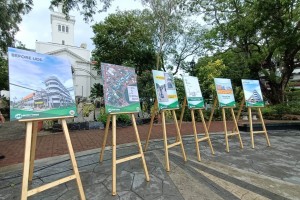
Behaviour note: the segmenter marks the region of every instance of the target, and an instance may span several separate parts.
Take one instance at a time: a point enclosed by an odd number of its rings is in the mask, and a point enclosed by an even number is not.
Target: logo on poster
[[[75,111],[74,110],[70,110],[69,113],[69,114],[73,116],[75,113]]]
[[[22,119],[22,114],[16,114],[15,117],[17,119]]]

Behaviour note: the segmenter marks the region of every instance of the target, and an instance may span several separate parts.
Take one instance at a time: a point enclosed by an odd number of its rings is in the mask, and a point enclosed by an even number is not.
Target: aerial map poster
[[[161,71],[156,70],[152,70],[155,87],[159,110],[166,109],[178,109],[179,107],[178,99],[175,85],[173,75],[169,73]]]
[[[242,84],[245,98],[246,106],[249,107],[264,107],[264,103],[261,90],[260,85],[258,80],[250,80],[242,79]]]
[[[230,79],[220,78],[214,78],[215,85],[217,93],[219,104],[220,107],[235,107],[236,105],[234,97],[232,88],[231,81]]]
[[[104,86],[105,107],[106,113],[111,113],[140,112],[140,106],[137,83],[137,79],[134,68],[121,66],[112,64],[102,63],[101,64],[102,77],[104,83],[103,88]]]
[[[76,113],[76,107],[71,68],[71,64],[65,59],[49,55],[34,53],[36,52],[22,50],[13,48],[8,48],[9,72],[10,98],[10,120],[31,119],[67,116],[74,116]]]
[[[185,89],[186,97],[187,97],[188,107],[191,109],[199,109],[204,108],[204,101],[200,87],[197,77],[189,76],[183,76],[183,80]]]

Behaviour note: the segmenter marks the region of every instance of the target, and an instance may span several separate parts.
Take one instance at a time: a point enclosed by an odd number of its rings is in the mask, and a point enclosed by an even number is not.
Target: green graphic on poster
[[[242,84],[245,98],[246,106],[249,107],[264,107],[264,103],[261,90],[260,85],[258,80],[250,80],[242,79]]]
[[[34,53],[36,52],[22,50],[13,48],[8,48],[9,72],[10,100],[10,119],[11,121],[23,119],[33,119],[66,116],[72,116],[76,115],[76,108],[72,74],[71,69],[71,64],[66,60],[62,58],[49,55]]]
[[[152,70],[155,87],[159,110],[166,109],[178,109],[179,107],[178,99],[175,85],[173,75],[169,73],[161,71],[156,70]]]
[[[204,101],[200,87],[197,77],[189,76],[183,76],[183,78],[184,86],[188,104],[188,107],[191,109],[199,109],[204,108]]]
[[[104,85],[103,83],[104,91],[105,107],[106,113],[127,113],[138,112],[141,110],[140,105],[137,84],[137,79],[134,68],[126,67],[112,64],[102,63],[101,62],[102,79],[103,77]]]
[[[233,93],[231,82],[231,80],[230,79],[220,78],[214,78],[215,85],[218,98],[220,108],[221,107],[235,107],[236,105],[235,99]]]

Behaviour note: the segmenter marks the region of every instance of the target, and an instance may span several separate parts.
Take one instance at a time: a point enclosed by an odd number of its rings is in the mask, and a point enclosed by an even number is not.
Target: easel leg
[[[229,145],[228,141],[227,128],[226,119],[225,110],[226,109],[222,108],[222,112],[224,127],[225,138],[226,144],[226,151],[229,152]]]
[[[180,117],[179,128],[181,132],[181,128],[184,114],[186,105],[186,98],[185,96],[182,104],[182,108]],[[180,141],[179,140],[178,136],[176,136],[176,142]]]
[[[208,137],[208,141],[211,151],[211,153],[214,155],[215,154],[214,151],[211,141],[208,130],[206,125],[204,116],[202,110],[199,110],[199,111],[203,125],[205,133],[205,136]]]
[[[114,113],[112,116],[112,195],[116,195],[116,116]]]
[[[271,146],[268,136],[268,135],[265,124],[263,118],[262,113],[260,108],[258,108],[260,119],[262,124],[263,130],[264,131],[268,146]]]
[[[251,109],[252,108],[248,107],[248,111],[249,121],[250,130],[251,142],[252,147],[254,150],[254,135],[253,130],[252,115]]]
[[[196,147],[197,157],[198,161],[201,161],[200,151],[199,148],[199,144],[197,134],[195,119],[194,115],[194,111],[195,110],[191,109],[191,113],[192,121],[194,136]]]
[[[207,129],[209,132],[210,127],[214,112],[215,108],[217,104],[217,98],[215,98],[213,106],[211,112],[208,124]]]
[[[107,118],[105,130],[103,142],[100,154],[100,162],[104,161],[103,160],[105,148],[107,139],[108,131],[110,123],[111,115],[109,114]]]
[[[180,132],[180,130],[178,124],[176,115],[175,110],[171,111],[173,112],[173,116],[177,132],[177,136],[179,139],[182,152],[184,159],[184,161],[188,161],[187,160],[183,144],[182,138]]]
[[[150,125],[147,138],[144,149],[144,151],[147,151],[148,146],[151,134],[154,121],[155,115],[155,114],[157,110],[158,105],[157,104],[157,100],[155,100],[154,105],[153,113],[151,117]]]
[[[38,121],[34,121],[33,124],[32,137],[31,144],[30,165],[29,177],[29,181],[32,181],[34,168],[34,164],[36,149],[37,133],[39,132],[37,131],[38,125]]]
[[[71,141],[68,129],[67,124],[65,119],[62,119],[62,124],[63,130],[67,144],[71,161],[72,163],[74,173],[76,177],[76,180],[80,195],[81,199],[81,200],[85,200],[85,197],[81,180],[78,169],[76,160]]]
[[[161,112],[162,118],[162,122],[163,134],[164,142],[165,158],[165,163],[166,171],[168,171],[169,173],[170,169],[169,163],[168,148],[168,144],[167,139],[166,128],[165,119],[165,115],[164,111]]]
[[[141,155],[142,161],[143,166],[145,175],[146,176],[146,180],[148,181],[150,180],[147,167],[145,160],[145,159],[142,147],[140,140],[140,139],[137,127],[135,118],[134,114],[131,114],[132,121],[134,128],[136,136],[136,138],[138,145],[139,151]]]
[[[236,120],[233,108],[231,108],[231,112],[233,120],[235,125],[239,140],[240,144],[240,148],[243,148],[243,145],[240,133],[238,127],[237,120]]]
[[[28,183],[29,179],[30,163],[31,145],[32,135],[32,130],[33,122],[26,122],[26,135],[25,146],[24,161],[23,172],[22,189],[21,200],[26,200],[28,195]]]

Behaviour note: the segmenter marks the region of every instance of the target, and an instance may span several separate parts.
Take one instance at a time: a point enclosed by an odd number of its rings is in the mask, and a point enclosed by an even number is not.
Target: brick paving
[[[37,142],[36,155],[36,159],[38,159],[56,156],[66,154],[68,153],[66,142],[64,136],[62,132],[52,133],[45,135],[38,135]],[[70,133],[72,143],[74,151],[78,152],[98,148],[100,148],[103,140],[104,130],[99,129],[90,130],[72,131]],[[0,141],[0,153],[6,156],[6,158],[0,161],[0,167],[2,167],[23,162],[24,154],[24,146],[25,140],[23,137],[22,139],[4,140]],[[129,126],[131,127],[117,128],[117,144],[122,144],[134,142],[136,141],[133,127]],[[154,124],[152,130],[151,139],[163,139],[162,128],[161,124]],[[140,136],[142,142],[146,140],[149,128],[149,124],[144,125],[138,125],[138,129]],[[190,135],[193,133],[192,126],[192,122],[185,122],[182,124],[181,135]],[[210,130],[211,133],[216,132],[223,132],[223,121],[216,121],[212,123]],[[167,124],[167,133],[168,137],[174,137],[176,133],[175,125],[171,123],[172,124]],[[203,129],[202,123],[197,122],[197,131],[201,133]],[[233,126],[232,121],[227,123],[228,130],[232,130]],[[107,141],[107,145],[110,146],[111,144],[111,134],[109,134]]]

